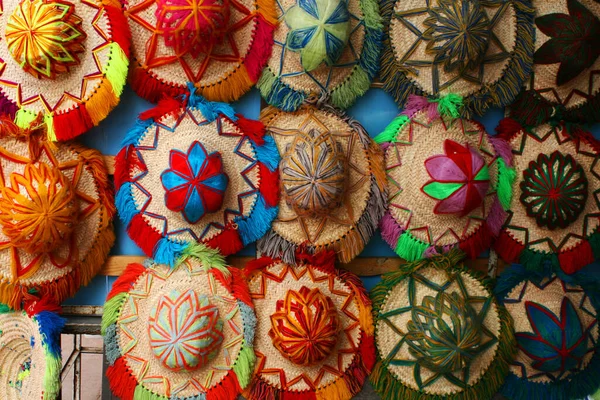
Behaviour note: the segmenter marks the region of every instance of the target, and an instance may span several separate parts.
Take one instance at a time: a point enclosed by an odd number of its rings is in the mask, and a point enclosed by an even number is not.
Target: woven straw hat
[[[560,0],[554,1],[532,0],[536,15],[535,21],[536,35],[533,72],[529,81],[528,90],[521,94],[510,110],[511,116],[528,125],[536,126],[550,120],[563,120],[579,122],[593,122],[600,121],[600,3],[594,0]]]
[[[273,46],[273,32],[277,23],[274,0],[129,0],[125,12],[132,34],[132,57],[129,83],[137,94],[149,101],[156,103],[165,95],[173,97],[190,92],[187,83],[201,95],[212,101],[235,101],[248,91],[258,80]]]
[[[123,142],[123,148],[116,157],[115,174],[116,200],[117,208],[130,236],[148,256],[153,257],[157,262],[172,265],[189,243],[203,242],[227,255],[234,254],[266,233],[276,215],[279,196],[277,170],[279,155],[273,139],[265,135],[265,127],[258,121],[249,120],[238,114],[227,104],[209,102],[200,97],[192,96],[182,104],[173,99],[159,103],[157,107],[142,113],[137,124],[127,135]]]
[[[114,241],[112,220],[115,210],[112,190],[101,154],[95,150],[85,148],[74,143],[53,143],[45,140],[46,131],[39,117],[29,129],[22,130],[8,120],[0,120],[0,237],[0,302],[20,310],[22,300],[34,292],[41,297],[48,297],[59,303],[76,292],[80,286],[87,284],[102,266]]]
[[[384,22],[384,47],[382,57],[381,76],[384,88],[403,106],[411,93],[436,98],[449,94],[457,94],[465,99],[462,112],[464,116],[481,115],[490,107],[496,106],[501,107],[511,103],[519,92],[531,70],[534,46],[533,11],[529,0],[498,0],[492,1],[464,0],[382,0],[381,11]]]
[[[204,399],[235,400],[242,389],[248,385],[255,360],[253,345],[256,320],[248,289],[238,269],[225,266],[222,254],[201,244],[195,244],[186,250],[174,267],[156,263],[148,258],[144,264],[131,264],[115,282],[105,304],[102,322],[102,334],[105,340],[105,352],[109,365],[106,373],[112,392],[122,400],[143,399],[174,399],[183,400]]]
[[[50,140],[68,140],[87,131],[104,119],[118,103],[127,76],[130,36],[119,2],[115,0],[70,1],[60,0],[10,0],[3,3],[0,19],[0,114],[9,115],[20,127],[25,127],[41,113],[47,126]]]
[[[257,86],[266,102],[285,111],[295,111],[302,103],[311,98],[330,98],[331,104],[342,109],[350,107],[356,99],[368,90],[371,82],[378,71],[382,37],[382,26],[378,2],[374,0],[278,0],[277,16],[280,22],[275,31],[275,45]]]
[[[335,253],[328,251],[312,256],[304,254],[295,266],[278,259],[262,258],[249,263],[245,268],[250,294],[254,302],[258,322],[255,343],[257,361],[253,379],[243,395],[247,400],[264,400],[301,399],[305,400],[328,399],[348,400],[360,391],[364,382],[374,363],[373,325],[370,300],[358,277],[349,272],[334,269]]]
[[[516,177],[512,190],[512,201],[507,218],[495,246],[499,255],[507,262],[517,262],[533,269],[539,269],[546,261],[556,268],[570,274],[598,258],[600,231],[600,207],[595,196],[600,188],[600,178],[597,172],[598,161],[600,154],[600,143],[580,127],[559,125],[553,126],[545,124],[535,128],[525,129],[513,120],[505,118],[496,130],[512,146],[513,160]]]
[[[489,247],[493,238],[497,235],[506,215],[503,208],[509,203],[505,195],[511,195],[510,150],[505,142],[488,135],[482,125],[475,121],[459,118],[456,104],[459,99],[445,98],[438,102],[429,102],[424,98],[412,95],[404,112],[394,120],[375,140],[383,144],[388,182],[389,205],[380,225],[382,236],[401,258],[412,261],[457,247],[473,258]]]
[[[371,292],[375,321],[375,342],[377,350],[377,361],[370,379],[375,390],[384,400],[401,399],[445,399],[452,400],[473,399],[490,400],[499,389],[508,371],[509,364],[515,352],[515,342],[510,318],[504,308],[498,304],[492,294],[492,280],[474,271],[466,269],[461,261],[462,255],[457,249],[447,254],[405,264],[397,271],[384,274],[381,281]]]
[[[335,250],[341,262],[348,262],[360,253],[373,234],[384,211],[385,201],[383,159],[380,150],[360,124],[332,107],[325,105],[305,105],[295,112],[287,114],[272,107],[264,109],[260,120],[265,124],[267,131],[274,140],[282,156],[279,175],[281,192],[278,215],[270,231],[257,243],[258,253],[275,258],[281,258],[288,263],[294,263],[295,254],[300,247],[310,253],[327,249]]]
[[[518,347],[518,351],[510,366],[510,372],[501,393],[510,400],[547,399],[565,400],[586,398],[600,387],[600,355],[598,317],[598,308],[600,304],[599,280],[581,272],[568,276],[560,274],[565,280],[547,272],[533,274],[520,265],[513,265],[499,277],[495,291],[512,317]]]

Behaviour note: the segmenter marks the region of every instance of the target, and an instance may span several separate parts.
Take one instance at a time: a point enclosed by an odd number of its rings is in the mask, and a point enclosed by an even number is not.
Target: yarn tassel
[[[284,395],[282,391],[267,383],[257,376],[251,382],[251,383],[241,395],[248,400],[280,400],[287,399]],[[305,392],[299,392],[303,394],[307,395],[297,400],[315,400],[314,392],[310,391]],[[296,400],[293,396],[291,399]],[[292,391],[287,393],[293,393]]]
[[[399,131],[409,122],[409,118],[405,115],[399,115],[378,135],[374,139],[375,143],[381,144],[385,142],[395,142],[396,137]]]
[[[163,97],[156,106],[150,109],[143,112],[139,115],[139,120],[151,120],[151,122],[156,122],[162,117],[170,115],[175,115],[182,109],[184,105],[181,100],[174,98],[167,97]]]
[[[111,23],[111,30],[110,32],[113,42],[119,46],[125,58],[129,59],[130,55],[131,33],[127,19],[121,9],[121,3],[118,1],[114,1],[115,5],[105,5],[104,10],[106,12]]]
[[[504,210],[498,198],[496,197],[493,202],[486,221],[488,227],[491,233],[494,237],[498,236],[503,225],[506,220],[508,214]]]
[[[498,174],[497,195],[499,200],[501,204],[505,210],[509,210],[510,208],[513,195],[513,185],[516,178],[516,170],[513,168],[507,165],[503,158],[500,157],[496,159],[498,170]]]
[[[267,206],[270,207],[274,207],[278,205],[280,192],[279,187],[279,170],[272,171],[264,164],[262,162],[258,162],[260,179],[260,186],[259,190],[264,199]]]
[[[263,0],[259,0],[262,4],[257,6],[261,13],[257,14],[253,40],[243,64],[247,70],[247,74],[252,84],[257,82],[263,69],[272,53],[273,43],[273,35],[275,27],[277,23],[277,17],[273,18],[276,14],[274,3]],[[244,90],[249,90],[250,86]]]
[[[252,308],[254,307],[247,283],[245,280],[241,270],[233,267],[228,267],[231,274],[231,290],[236,298],[247,305]]]
[[[296,91],[280,80],[280,78],[275,75],[267,65],[263,70],[262,74],[256,85],[262,96],[268,104],[275,105],[282,110],[288,112],[292,112],[298,109],[304,102],[308,96],[306,93]]]
[[[107,300],[109,300],[118,294],[128,292],[132,287],[137,280],[147,269],[141,264],[137,263],[132,263],[128,264],[125,270],[117,279],[113,284],[111,290],[107,296]]]
[[[260,146],[254,146],[254,150],[256,154],[256,158],[266,165],[271,171],[277,171],[280,160],[280,156],[275,142],[272,136],[266,136],[262,139],[264,140],[264,145]]]
[[[127,231],[132,240],[148,255],[152,255],[156,244],[162,239],[162,235],[158,232],[146,222],[141,214],[137,213],[133,217],[127,227]],[[126,185],[124,185],[118,195],[119,195]]]
[[[135,92],[141,97],[142,97],[153,103],[158,103],[163,96],[163,95],[174,98],[188,93],[186,85],[176,85],[161,81],[153,76],[151,72],[139,65],[136,61],[131,67],[129,77],[130,83]]]
[[[136,389],[137,383],[134,377],[129,370],[123,357],[119,357],[112,366],[108,366],[106,370],[106,375],[110,385],[111,392],[122,400],[133,400]]]
[[[228,372],[225,376],[218,384],[212,387],[207,391],[206,396],[206,400],[236,400],[238,395],[241,390],[240,386],[238,382],[236,374],[232,372]]]
[[[251,214],[245,218],[236,218],[235,222],[238,226],[238,231],[244,246],[245,246],[259,239],[270,229],[271,222],[275,219],[278,213],[278,207],[268,207],[263,196],[258,196]]]
[[[254,369],[254,365],[256,361],[256,357],[253,348],[248,345],[249,344],[244,343],[241,348],[237,358],[233,367],[233,371],[237,378],[239,385],[242,389],[248,386],[252,377],[252,374]]]
[[[227,255],[235,254],[244,248],[244,244],[242,243],[241,238],[237,230],[232,225],[228,225],[223,231],[206,242],[207,246],[220,250],[222,254]]]
[[[132,194],[132,183],[126,181],[121,184],[119,189],[116,194],[115,199],[115,204],[121,219],[125,226],[128,227],[135,216],[139,214],[135,201]]]
[[[97,126],[119,102],[119,97],[114,91],[113,86],[108,81],[103,81],[96,90],[94,94],[86,101],[86,110],[88,111],[90,119],[93,125]],[[59,132],[59,138],[61,137],[61,133]]]
[[[44,379],[43,388],[44,390],[42,398],[44,400],[53,400],[57,398],[60,392],[61,386],[60,375],[62,364],[62,360],[60,356],[56,355],[46,356],[46,363],[44,375]],[[56,338],[57,342],[59,342],[61,338]]]
[[[124,303],[128,296],[126,292],[122,292],[114,295],[104,303],[103,314],[101,324],[101,334],[105,336],[106,329],[111,325],[116,323],[120,311]]]
[[[477,230],[467,238],[463,240],[459,243],[459,248],[464,252],[465,252],[470,259],[475,259],[484,251],[490,247],[493,239],[486,222],[483,222]]]
[[[512,138],[520,132],[524,130],[524,129],[519,122],[511,118],[503,118],[499,123],[496,129],[497,135],[493,137],[496,139],[501,139],[508,143],[509,143]],[[507,166],[511,164],[507,162]]]
[[[264,138],[266,132],[266,128],[262,122],[258,120],[254,120],[246,118],[240,114],[236,114],[237,120],[235,123],[243,134],[251,140],[255,144],[262,147],[265,143]]]
[[[399,237],[405,231],[396,221],[391,214],[389,210],[384,213],[384,215],[380,222],[380,229],[381,235],[385,242],[388,243],[391,247],[395,247],[397,245]]]
[[[53,120],[54,130],[57,139],[62,141],[72,139],[82,133],[87,131],[93,127],[94,125],[84,103],[80,103],[77,107],[64,112],[54,114]]]
[[[5,115],[9,117],[10,119],[14,119],[18,109],[18,106],[8,98],[4,92],[4,91],[0,90],[0,115]]]
[[[415,238],[410,232],[410,229],[401,234],[395,247],[395,250],[398,255],[408,261],[414,261],[420,259],[425,251],[429,246],[425,243]]]
[[[254,271],[261,270],[270,265],[276,262],[273,258],[269,257],[259,257],[261,258],[254,259],[246,263],[242,271],[245,277],[250,277]]]
[[[563,271],[568,274],[573,274],[585,266],[594,262],[595,261],[593,251],[590,243],[586,240],[581,240],[579,244],[568,250],[560,252],[558,255],[560,266]]]
[[[489,139],[493,146],[497,155],[501,157],[507,166],[512,166],[512,160],[513,156],[512,153],[512,149],[509,143],[500,137],[494,136],[489,136]]]
[[[230,279],[230,272],[226,265],[225,258],[218,250],[209,247],[202,243],[191,243],[184,248],[181,256],[175,265],[178,266],[182,262],[189,257],[193,257],[200,261],[200,262],[207,272],[208,271],[214,269],[219,271],[228,279]],[[225,286],[229,286],[229,284]]]
[[[495,243],[494,246],[495,251],[498,253],[503,260],[509,263],[519,262],[519,256],[525,248],[525,246],[513,239],[510,235],[506,230],[502,230]]]
[[[434,102],[437,102],[438,106],[437,108],[440,115],[448,116],[453,118],[457,118],[461,115],[460,110],[463,105],[463,98],[456,94],[451,93],[446,95],[445,95],[438,99],[434,100]]]
[[[157,263],[168,265],[172,268],[174,267],[176,262],[181,256],[184,252],[189,243],[185,242],[181,242],[172,240],[166,237],[162,237],[155,245],[153,251],[152,256]]]
[[[36,120],[36,119],[39,115],[35,113],[21,108],[16,112],[15,117],[14,123],[21,128],[25,129],[30,127],[31,123]]]

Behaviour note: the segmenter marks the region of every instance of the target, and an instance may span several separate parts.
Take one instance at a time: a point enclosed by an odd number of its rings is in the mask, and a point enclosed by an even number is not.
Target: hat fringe
[[[122,400],[133,400],[136,389],[137,383],[126,364],[124,357],[120,357],[115,360],[114,364],[107,367],[106,371],[106,375],[108,379],[111,391],[111,392]]]
[[[167,96],[173,98],[183,95],[187,93],[187,88],[184,84],[178,85],[171,82],[164,82],[158,79],[152,72],[141,66],[138,62],[136,62],[130,67],[129,78],[129,82],[134,91],[141,97],[153,103],[158,103],[163,96]]]
[[[14,119],[18,109],[18,106],[7,97],[3,90],[0,90],[0,114],[4,115],[8,115],[11,119]]]
[[[60,336],[66,320],[54,312],[46,311],[41,311],[33,317],[37,324],[42,338],[42,345],[45,355],[45,364],[43,382],[43,400],[50,400],[55,399],[59,392],[61,384],[60,377],[60,373],[62,365],[60,341]]]

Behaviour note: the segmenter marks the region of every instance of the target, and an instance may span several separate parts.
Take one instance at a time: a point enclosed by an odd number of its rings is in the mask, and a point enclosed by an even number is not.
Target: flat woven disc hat
[[[466,100],[462,114],[469,117],[474,113],[482,116],[489,107],[503,107],[514,100],[531,71],[534,45],[533,11],[530,0],[382,0],[381,11],[384,22],[384,47],[382,56],[381,77],[385,88],[402,107],[411,93],[436,98],[453,93],[461,96]]]
[[[516,178],[512,190],[512,201],[506,222],[495,245],[496,251],[506,262],[517,262],[531,269],[541,269],[546,262],[567,273],[571,273],[598,259],[600,232],[600,206],[597,200],[597,194],[600,189],[600,176],[597,171],[600,154],[600,143],[581,128],[572,125],[567,128],[561,124],[554,126],[546,124],[533,128],[523,128],[512,119],[502,120],[496,131],[511,144]]]
[[[292,113],[282,112],[272,107],[262,110],[261,120],[265,125],[269,134],[275,141],[282,156],[280,171],[281,198],[279,202],[279,213],[271,229],[256,246],[260,254],[294,263],[295,254],[300,247],[310,253],[327,249],[335,250],[341,262],[347,263],[360,253],[373,234],[384,211],[385,203],[385,181],[382,153],[360,124],[332,107],[325,105],[306,105]]]
[[[474,259],[489,247],[493,238],[497,235],[506,215],[503,208],[510,204],[512,172],[510,168],[511,154],[506,142],[488,135],[481,123],[457,117],[460,98],[445,97],[440,102],[428,102],[425,98],[412,95],[406,110],[391,123],[375,140],[383,144],[388,185],[389,207],[380,224],[382,237],[402,258],[412,261],[457,247]]]
[[[109,364],[106,373],[112,392],[122,400],[143,399],[166,400],[195,400],[199,399],[235,400],[242,389],[249,384],[255,360],[253,345],[256,320],[248,289],[238,269],[226,267],[223,256],[202,244],[191,246],[174,267],[156,263],[149,258],[144,264],[131,264],[115,282],[105,304],[102,322],[106,358]]]
[[[172,97],[189,92],[187,83],[191,83],[201,95],[212,101],[233,102],[249,90],[258,80],[273,46],[273,32],[277,23],[275,0],[131,0],[126,2],[125,12],[132,34],[132,57],[129,83],[137,94],[156,104],[165,94]]]
[[[299,255],[299,264],[294,266],[279,260],[262,258],[249,263],[245,270],[258,321],[255,341],[256,367],[251,384],[242,395],[249,400],[271,399],[276,400],[292,399],[313,400],[348,400],[359,392],[374,363],[373,324],[370,299],[359,278],[350,272],[334,269],[335,255],[332,250],[314,255]]]
[[[368,90],[371,82],[379,69],[379,60],[382,38],[382,26],[378,3],[374,0],[277,0],[277,11],[279,23],[275,31],[275,45],[272,53],[257,85],[267,103],[286,111],[295,111],[306,99],[326,97],[336,107],[345,109],[352,105],[356,99]]]
[[[130,40],[130,34],[119,2],[115,0],[68,1],[60,0],[11,0],[3,2],[0,22],[0,114],[9,115],[22,127],[26,127],[39,113],[43,114],[50,140],[68,140],[87,131],[104,119],[118,103],[127,75]]]
[[[536,35],[533,72],[528,82],[529,90],[524,92],[511,107],[510,112],[511,117],[518,119],[524,124],[536,126],[552,119],[579,122],[593,122],[600,121],[600,3],[594,0],[564,0],[556,1],[532,0],[536,15],[535,21]]]
[[[112,218],[115,212],[113,194],[102,156],[99,152],[71,143],[53,143],[45,139],[46,131],[40,117],[30,129],[21,129],[8,120],[0,120],[0,302],[20,310],[22,300],[31,294],[52,299],[58,304],[68,297],[74,295],[81,285],[86,285],[102,266],[114,241]]]
[[[502,389],[501,393],[510,400],[543,399],[568,400],[573,399],[585,399],[600,387],[600,355],[598,317],[598,308],[600,304],[598,279],[581,271],[569,276],[561,275],[565,280],[547,272],[532,274],[522,266],[514,264],[499,277],[495,291],[512,317],[518,347],[518,351],[511,363],[510,372]]]
[[[381,282],[370,292],[373,303],[375,323],[375,342],[377,350],[377,362],[369,379],[375,390],[384,400],[403,399],[491,400],[502,384],[516,349],[511,320],[506,311],[495,299],[492,293],[492,280],[475,271],[468,270],[461,261],[463,254],[456,250],[446,254],[405,264],[397,271],[384,274]]]

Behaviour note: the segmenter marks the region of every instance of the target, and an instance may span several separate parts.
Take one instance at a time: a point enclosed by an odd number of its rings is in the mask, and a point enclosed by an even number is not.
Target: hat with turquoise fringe
[[[435,98],[449,94],[456,94],[464,97],[464,106],[461,112],[464,116],[481,115],[490,107],[502,107],[512,102],[529,76],[533,59],[534,43],[533,11],[530,0],[384,0],[380,3],[384,26],[384,43],[380,76],[386,89],[402,107],[412,94]]]
[[[382,27],[377,0],[278,0],[277,14],[280,22],[275,31],[275,45],[267,64],[257,85],[267,103],[286,111],[294,111],[309,98],[328,98],[331,103],[338,108],[345,109],[352,105],[356,99],[367,91],[378,70],[382,36]]]
[[[402,258],[412,261],[458,247],[473,259],[489,247],[493,238],[497,235],[506,216],[504,209],[510,202],[512,173],[511,168],[511,154],[507,142],[488,135],[480,123],[458,117],[462,99],[452,94],[433,101],[411,94],[406,109],[374,140],[383,144],[388,185],[389,206],[380,224],[382,237]]]
[[[501,386],[516,350],[511,319],[504,307],[497,302],[492,291],[492,279],[466,268],[461,260],[464,255],[456,249],[446,254],[402,265],[398,270],[384,274],[381,281],[371,292],[375,322],[375,341],[377,352],[377,362],[370,377],[373,387],[383,400],[406,399],[424,400],[445,399],[452,400],[491,399]]]
[[[600,356],[598,316],[598,308],[600,304],[600,280],[592,274],[581,271],[571,275],[560,273],[556,276],[548,269],[533,273],[521,265],[515,264],[505,270],[498,280],[495,291],[500,301],[503,302],[513,321],[518,350],[510,365],[510,372],[500,393],[511,400],[548,399],[560,400],[583,399],[600,388]]]
[[[225,266],[224,256],[202,244],[194,244],[186,249],[173,267],[156,263],[149,258],[144,264],[130,264],[116,281],[107,297],[102,320],[102,332],[105,342],[105,354],[109,364],[106,373],[112,392],[122,400],[145,399],[175,399],[182,400],[205,399],[235,400],[242,389],[249,384],[255,360],[253,345],[256,320],[248,288],[238,269]]]

